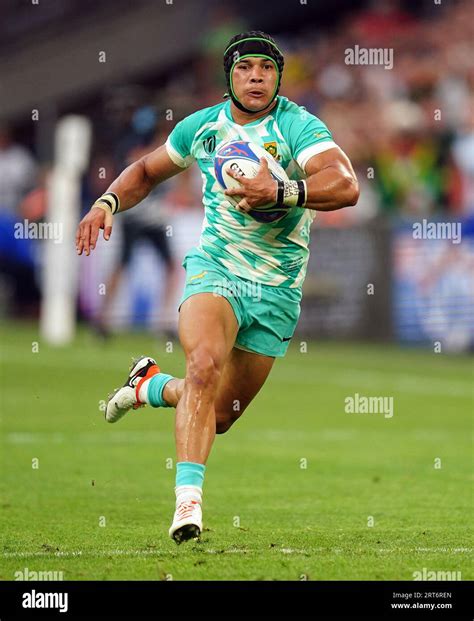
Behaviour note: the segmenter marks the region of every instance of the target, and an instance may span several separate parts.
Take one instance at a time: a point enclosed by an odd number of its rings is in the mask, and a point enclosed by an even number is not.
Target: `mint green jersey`
[[[291,288],[301,287],[305,276],[309,253],[308,247],[311,223],[315,215],[315,210],[292,206],[283,218],[273,223],[259,223],[249,215],[238,211],[228,200],[214,173],[214,156],[217,149],[223,144],[233,140],[249,141],[266,149],[282,166],[291,180],[305,179],[305,166],[312,156],[336,146],[329,131],[323,122],[300,106],[279,95],[276,105],[269,114],[243,126],[234,122],[231,115],[230,100],[214,106],[195,112],[177,124],[166,142],[167,151],[170,157],[179,167],[187,168],[196,160],[201,171],[203,182],[203,201],[205,212],[202,230],[198,248],[216,260],[233,274],[252,281],[267,285]]]

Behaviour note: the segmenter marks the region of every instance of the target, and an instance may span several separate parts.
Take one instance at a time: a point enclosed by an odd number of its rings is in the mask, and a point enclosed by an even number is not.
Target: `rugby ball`
[[[239,188],[241,184],[227,173],[227,169],[234,170],[238,175],[251,178],[256,176],[260,167],[260,158],[266,158],[269,164],[270,173],[274,179],[284,181],[289,179],[285,171],[263,147],[246,141],[233,141],[224,144],[219,147],[215,155],[214,166],[216,178],[223,189]],[[247,213],[256,220],[263,223],[272,223],[282,218],[288,211],[287,207],[273,202],[253,209]],[[227,200],[235,206],[240,202],[241,196],[226,196]]]

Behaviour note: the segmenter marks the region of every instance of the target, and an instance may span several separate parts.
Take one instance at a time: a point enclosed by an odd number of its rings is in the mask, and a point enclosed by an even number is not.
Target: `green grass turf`
[[[173,410],[142,409],[114,425],[105,424],[99,403],[111,389],[122,384],[132,354],[148,353],[157,357],[165,371],[182,376],[185,362],[178,344],[173,353],[165,353],[165,345],[144,334],[125,334],[104,345],[83,329],[72,346],[56,350],[43,343],[34,326],[10,323],[0,327],[3,356],[2,387],[2,549],[0,579],[12,580],[17,570],[62,571],[65,580],[108,579],[250,579],[289,580],[392,579],[411,580],[414,571],[460,571],[463,579],[473,579],[470,529],[470,421],[472,413],[472,359],[410,350],[390,346],[309,342],[306,354],[294,343],[285,359],[277,361],[266,386],[231,431],[217,438],[207,468],[204,495],[205,530],[201,540],[177,547],[167,534],[174,507],[174,470],[167,468],[167,458],[174,459]],[[394,397],[394,418],[376,414],[346,414],[344,398],[355,394]],[[34,341],[39,342],[39,353],[31,353]],[[40,460],[38,469],[31,467],[34,458]],[[435,458],[441,458],[441,468],[435,468]],[[98,525],[104,515],[106,526]],[[375,525],[367,526],[371,515]]]

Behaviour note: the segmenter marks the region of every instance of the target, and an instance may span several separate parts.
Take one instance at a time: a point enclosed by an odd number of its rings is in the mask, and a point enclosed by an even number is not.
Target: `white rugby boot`
[[[128,376],[123,386],[116,389],[108,397],[105,413],[105,418],[107,422],[112,423],[116,422],[124,416],[130,409],[137,409],[147,405],[139,400],[139,391],[142,383],[161,371],[153,358],[146,356],[142,356],[137,359],[133,359]]]
[[[169,536],[174,539],[177,544],[179,544],[190,539],[198,539],[203,529],[202,522],[202,513],[201,502],[192,498],[185,498],[176,502],[176,509],[174,515],[173,522],[169,530]]]

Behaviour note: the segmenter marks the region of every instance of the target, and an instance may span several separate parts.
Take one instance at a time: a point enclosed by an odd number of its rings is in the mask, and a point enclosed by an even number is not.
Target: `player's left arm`
[[[359,187],[357,179],[349,158],[339,147],[335,147],[313,156],[308,161],[305,166],[306,180],[306,202],[304,207],[320,211],[332,211],[357,204],[359,196]]]

